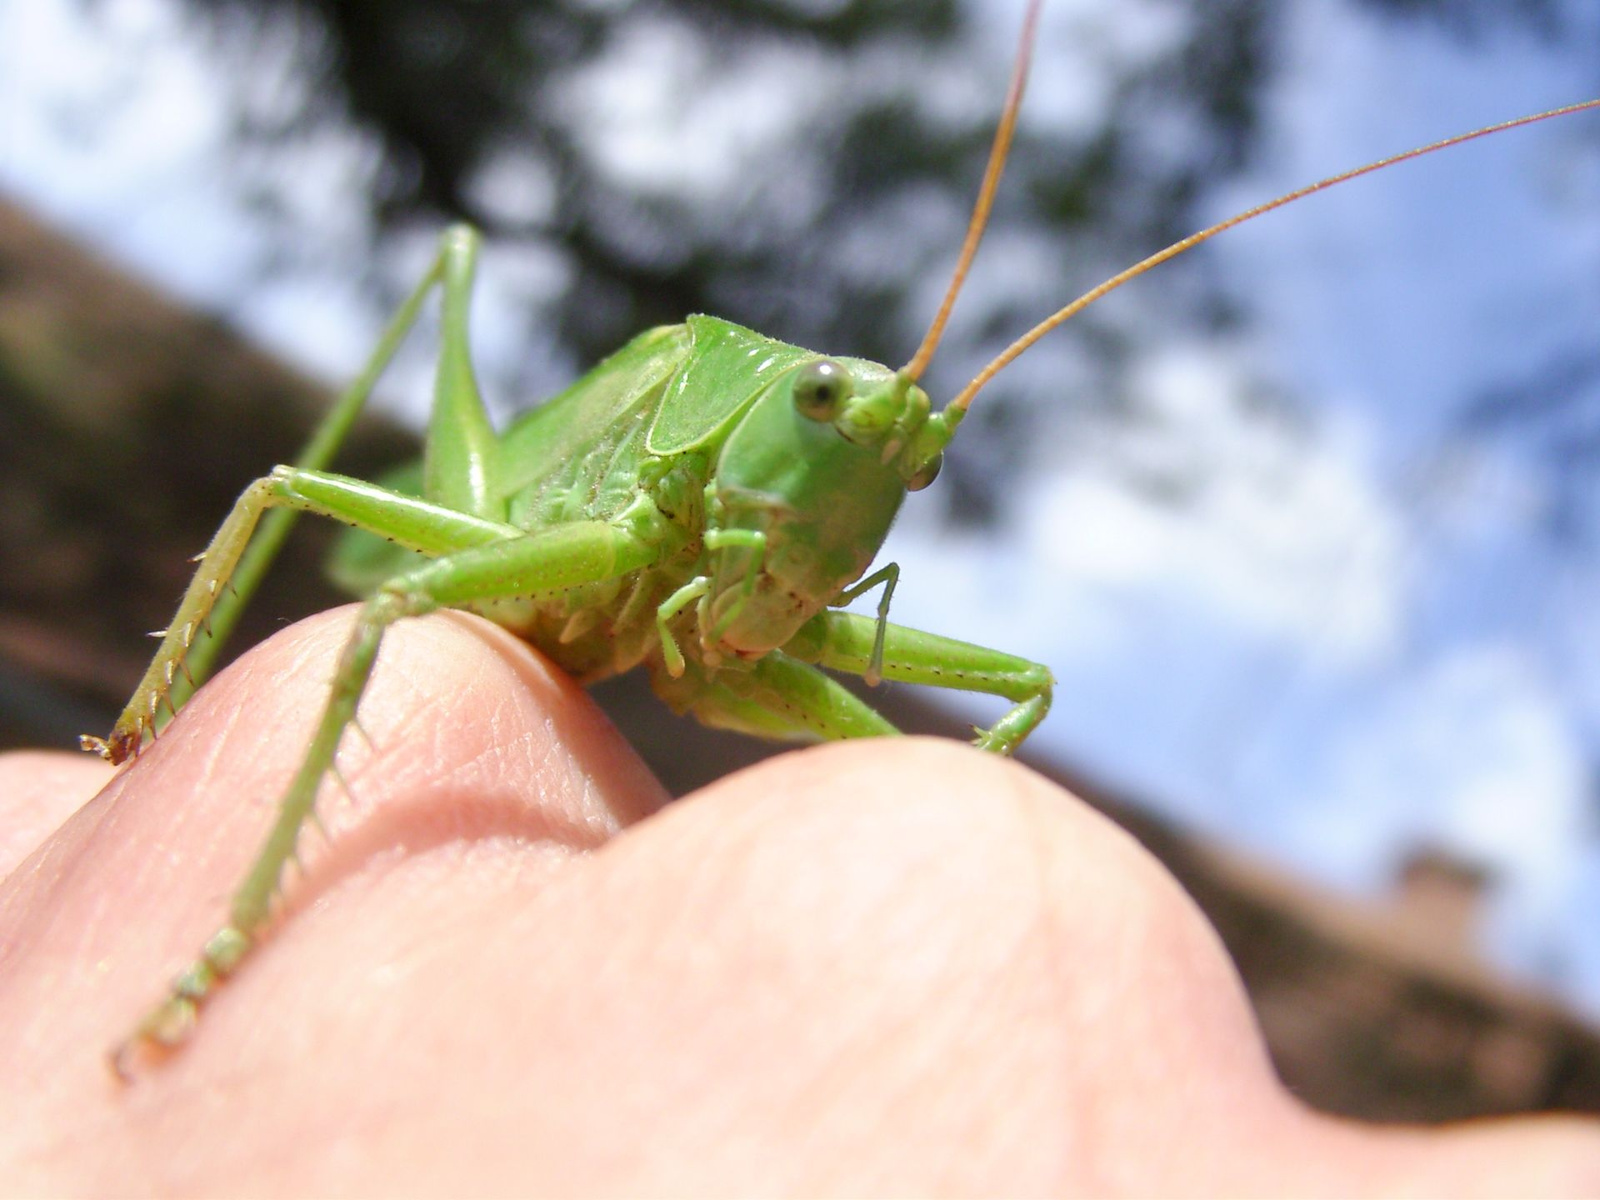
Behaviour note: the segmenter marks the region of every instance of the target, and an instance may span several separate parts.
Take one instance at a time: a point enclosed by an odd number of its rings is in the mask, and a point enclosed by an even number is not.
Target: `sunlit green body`
[[[578,679],[589,682],[645,664],[660,695],[711,724],[781,736],[768,713],[752,721],[728,691],[750,691],[749,680],[728,679],[776,652],[816,662],[834,631],[826,620],[806,628],[862,576],[882,544],[920,459],[948,441],[948,431],[928,420],[928,399],[885,367],[858,359],[833,359],[853,380],[852,394],[834,423],[797,414],[788,387],[796,369],[820,356],[711,317],[693,317],[684,325],[644,333],[557,397],[527,413],[492,444],[485,511],[523,530],[539,530],[597,522],[624,527],[649,550],[642,568],[557,590],[465,603],[533,643]],[[406,568],[405,552],[371,538],[346,546],[335,573],[352,590],[366,593]],[[661,635],[660,610],[697,579],[705,588],[666,622],[684,663],[668,662]],[[797,723],[789,735],[827,737],[829,732]]]
[[[748,570],[759,572],[737,630],[713,643],[701,640],[696,611],[685,611],[674,623],[686,658],[714,664],[776,649],[866,570],[905,494],[904,480],[871,447],[860,447],[797,415],[777,382],[790,368],[817,356],[712,318],[645,333],[555,399],[533,410],[507,430],[502,444],[505,518],[513,525],[532,530],[585,521],[632,520],[659,553],[652,565],[630,576],[599,581],[535,600],[498,602],[482,610],[537,645],[567,670],[586,682],[647,663],[660,668],[655,610],[680,588],[702,573],[713,581],[704,612],[708,628],[735,601]],[[781,465],[804,464],[818,485],[852,497],[844,527],[831,530],[833,547],[798,578],[780,579],[797,545],[820,549],[807,531],[774,530],[774,553],[757,565],[747,547],[708,548],[704,533],[734,527],[771,529],[789,518],[844,513],[838,502],[818,507],[796,480],[751,478],[765,448],[776,450]],[[723,397],[733,400],[719,421],[705,420]],[[639,496],[647,494],[654,510],[640,513]],[[855,368],[891,376],[870,364],[850,363]],[[808,437],[821,444],[808,450],[795,444]],[[720,461],[731,440],[730,466]]]
[[[256,943],[286,864],[356,711],[386,627],[401,618],[449,606],[479,612],[521,635],[585,682],[643,665],[666,702],[710,724],[777,738],[827,739],[895,734],[892,724],[818,668],[999,694],[1014,705],[976,744],[1004,754],[1014,750],[1048,712],[1053,680],[1045,667],[1004,653],[890,624],[886,618],[898,570],[892,564],[865,578],[907,492],[930,483],[962,412],[934,413],[909,374],[857,359],[829,359],[708,316],[644,333],[560,394],[498,434],[491,427],[471,373],[465,321],[478,240],[470,229],[447,232],[437,261],[297,465],[278,467],[248,488],[213,540],[140,688],[107,740],[88,742],[114,762],[136,755],[163,705],[176,709],[184,664],[204,666],[207,622],[225,629],[231,618],[230,580],[245,600],[283,533],[270,509],[308,510],[355,527],[335,567],[339,579],[368,597],[331,684],[329,703],[257,861],[233,899],[230,918],[129,1041],[171,1044],[184,1038],[202,1001]],[[434,403],[418,488],[382,486],[322,470],[426,296],[436,285],[443,291],[443,332]],[[878,584],[884,588],[876,620],[837,607]]]

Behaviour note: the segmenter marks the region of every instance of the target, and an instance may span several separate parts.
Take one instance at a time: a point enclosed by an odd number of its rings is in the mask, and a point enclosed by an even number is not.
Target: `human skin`
[[[286,889],[289,915],[208,1006],[194,1038],[174,1055],[137,1055],[131,1084],[113,1078],[105,1054],[222,917],[316,716],[350,612],[344,609],[289,628],[218,678],[130,769],[36,753],[0,761],[0,1192],[11,1194],[388,1194],[1579,1195],[1600,1192],[1600,1126],[1577,1118],[1504,1121],[1431,1132],[1360,1127],[1309,1113],[1276,1083],[1239,983],[1212,930],[1166,872],[1117,827],[1029,770],[950,743],[916,739],[835,745],[785,755],[673,804],[582,693],[529,649],[487,623],[455,613],[399,624],[387,642],[361,717],[377,749],[348,734],[341,759],[354,799],[328,790],[321,805],[330,838],[309,829]]]

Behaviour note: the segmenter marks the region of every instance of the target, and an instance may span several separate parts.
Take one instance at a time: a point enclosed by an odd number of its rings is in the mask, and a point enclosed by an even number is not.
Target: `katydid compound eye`
[[[819,359],[807,364],[797,372],[792,388],[794,403],[799,413],[807,418],[821,422],[832,420],[852,391],[852,380],[847,370],[839,363],[826,359]]]
[[[937,477],[942,466],[943,457],[942,452],[935,455],[926,462],[907,480],[906,487],[908,491],[919,491],[929,486]]]

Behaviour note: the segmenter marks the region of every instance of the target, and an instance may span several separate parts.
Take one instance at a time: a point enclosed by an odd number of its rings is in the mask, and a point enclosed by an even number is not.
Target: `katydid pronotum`
[[[327,705],[260,853],[233,898],[227,920],[112,1057],[120,1073],[137,1046],[174,1047],[190,1034],[205,998],[245,959],[267,928],[284,869],[329,777],[390,623],[447,606],[480,612],[524,637],[572,674],[588,681],[643,665],[662,699],[707,723],[770,738],[841,738],[896,734],[890,723],[819,669],[989,693],[1012,706],[975,740],[980,749],[1011,754],[1048,713],[1053,682],[1047,667],[1011,654],[898,626],[887,620],[899,570],[892,564],[867,574],[906,493],[929,485],[976,392],[1039,338],[1115,287],[1226,229],[1338,182],[1490,132],[1598,105],[1600,99],[1465,134],[1303,187],[1181,241],[1109,280],[1026,332],[937,413],[918,382],[935,350],[982,233],[1016,123],[1040,1],[1032,0],[989,163],[950,288],[915,355],[899,370],[853,358],[827,358],[706,315],[643,333],[567,389],[497,434],[477,391],[468,346],[467,315],[479,238],[464,226],[445,232],[436,258],[300,458],[249,485],[211,543],[147,673],[108,738],[84,742],[114,763],[135,757],[164,709],[174,714],[265,570],[297,511],[326,515],[395,544],[364,562],[369,594],[333,678]],[[340,442],[433,290],[442,293],[442,336],[422,470],[414,490],[380,486],[327,471]],[[876,618],[839,608],[879,588]]]

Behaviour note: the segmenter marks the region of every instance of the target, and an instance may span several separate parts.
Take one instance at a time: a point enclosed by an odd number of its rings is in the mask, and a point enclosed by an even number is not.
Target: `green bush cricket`
[[[706,315],[643,333],[563,392],[496,433],[475,384],[466,324],[479,238],[465,226],[446,231],[433,264],[395,316],[359,377],[342,395],[301,457],[250,484],[212,540],[144,678],[108,738],[83,741],[114,764],[135,757],[163,710],[175,713],[252,592],[298,511],[327,516],[387,541],[353,542],[339,567],[342,581],[368,595],[334,677],[327,706],[260,853],[233,898],[228,919],[112,1057],[119,1074],[138,1046],[175,1047],[191,1033],[202,1004],[266,932],[282,874],[357,708],[387,626],[446,606],[474,610],[508,627],[585,682],[644,665],[662,699],[708,724],[782,740],[894,735],[895,728],[821,670],[985,692],[1013,706],[975,739],[979,749],[1011,754],[1049,712],[1053,679],[1044,664],[888,621],[898,569],[892,564],[867,574],[906,493],[928,486],[976,392],[1039,338],[1112,289],[1226,229],[1338,182],[1495,131],[1600,104],[1595,100],[1452,138],[1314,183],[1180,241],[1100,285],[1023,335],[937,413],[919,384],[979,243],[1015,125],[1041,0],[1032,0],[985,178],[949,290],[917,353],[899,370],[853,358],[828,358]],[[435,287],[444,306],[435,395],[420,472],[408,486],[382,486],[327,471],[339,443]],[[837,610],[872,589],[882,589],[875,618]]]

